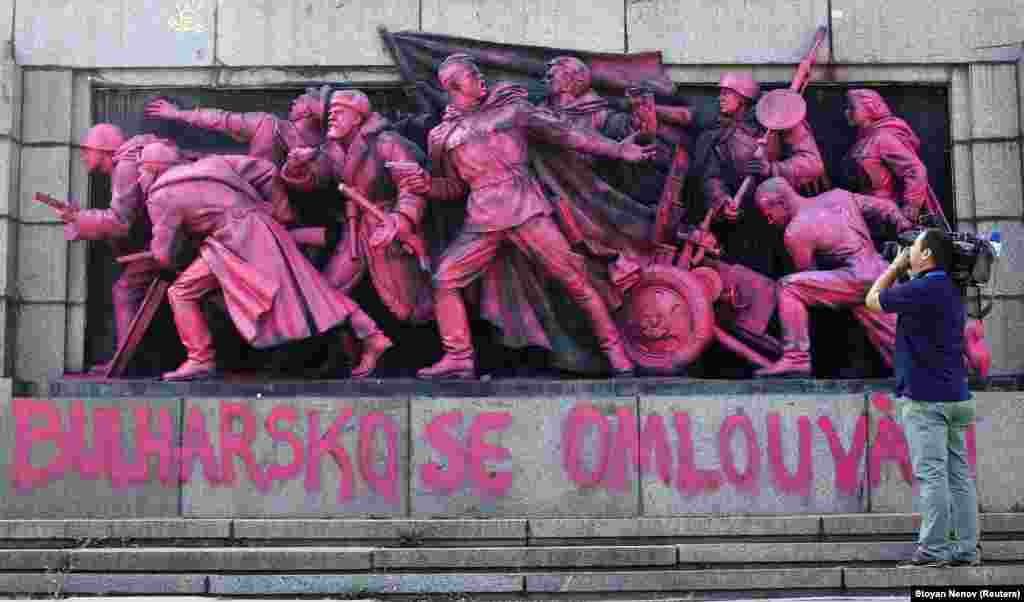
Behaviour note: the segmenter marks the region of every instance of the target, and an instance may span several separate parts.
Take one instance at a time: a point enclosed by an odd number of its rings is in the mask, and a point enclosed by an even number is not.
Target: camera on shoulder
[[[988,283],[992,273],[992,267],[997,256],[990,242],[969,232],[946,232],[953,244],[953,256],[949,274],[952,280],[962,289],[982,286]],[[894,260],[903,249],[912,246],[917,237],[927,228],[936,228],[945,229],[940,221],[934,216],[927,214],[920,218],[920,227],[907,230],[899,234],[896,241],[885,241],[881,255],[888,261]]]

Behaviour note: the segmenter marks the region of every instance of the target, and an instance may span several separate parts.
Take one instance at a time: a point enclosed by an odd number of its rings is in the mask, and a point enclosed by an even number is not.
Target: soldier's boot
[[[628,377],[635,374],[635,365],[628,355],[622,342],[621,334],[611,317],[606,305],[596,290],[588,284],[582,284],[581,289],[573,295],[574,299],[581,307],[588,316],[600,347],[608,359],[614,377]]]
[[[435,289],[435,311],[445,355],[438,362],[417,372],[417,378],[432,380],[443,379],[471,379],[476,377],[475,357],[465,305],[460,292],[456,290]]]
[[[807,308],[797,295],[786,287],[781,286],[778,295],[778,310],[783,336],[783,353],[780,359],[770,366],[755,371],[756,377],[803,377],[810,376],[812,371],[810,348],[809,316]]]
[[[162,374],[163,380],[173,381],[196,380],[216,375],[217,370],[212,334],[198,302],[180,297],[172,286],[168,293],[168,299],[180,339],[187,352],[187,359],[176,370]]]
[[[349,323],[356,337],[362,341],[363,347],[359,363],[351,370],[350,378],[357,379],[368,377],[374,370],[381,356],[393,346],[393,342],[388,338],[374,321],[361,309],[357,309],[349,316]]]

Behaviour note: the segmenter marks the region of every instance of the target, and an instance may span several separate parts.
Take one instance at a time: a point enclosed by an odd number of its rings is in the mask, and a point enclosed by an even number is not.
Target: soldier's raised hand
[[[179,107],[169,101],[162,99],[156,99],[147,104],[144,110],[145,116],[171,120],[177,118],[181,112]]]

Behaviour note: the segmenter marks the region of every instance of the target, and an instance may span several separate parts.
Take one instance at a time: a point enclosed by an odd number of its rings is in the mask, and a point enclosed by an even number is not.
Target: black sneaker
[[[942,568],[950,566],[950,562],[946,560],[927,557],[921,554],[920,550],[915,550],[910,559],[899,564],[899,568]]]

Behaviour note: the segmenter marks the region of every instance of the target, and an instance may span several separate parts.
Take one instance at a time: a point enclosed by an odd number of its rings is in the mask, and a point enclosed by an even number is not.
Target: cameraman
[[[919,491],[922,520],[916,549],[906,566],[979,565],[976,486],[969,473],[965,440],[966,429],[975,419],[975,404],[967,388],[967,376],[963,358],[965,310],[959,289],[948,273],[953,261],[953,242],[941,229],[929,228],[920,234],[909,249],[904,248],[869,290],[865,303],[872,311],[898,314],[894,360],[898,395],[909,399],[899,407],[900,420],[904,427],[909,445],[914,474],[920,485]],[[950,525],[956,530],[957,542],[948,540]],[[895,284],[905,272],[911,276],[910,282]]]

